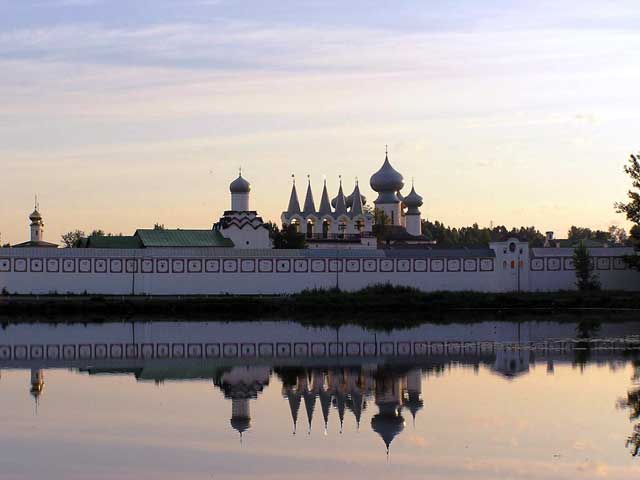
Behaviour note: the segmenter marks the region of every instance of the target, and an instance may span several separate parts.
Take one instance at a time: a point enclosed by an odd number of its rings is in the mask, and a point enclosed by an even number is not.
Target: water
[[[564,323],[544,322],[431,325],[389,332],[369,331],[357,327],[311,328],[288,322],[110,323],[98,325],[10,325],[0,331],[0,479],[123,479],[366,478],[501,479],[629,478],[640,473],[640,458],[634,457],[636,419],[630,418],[640,413],[640,398],[635,385],[640,373],[635,350],[640,346],[640,326],[633,323]]]

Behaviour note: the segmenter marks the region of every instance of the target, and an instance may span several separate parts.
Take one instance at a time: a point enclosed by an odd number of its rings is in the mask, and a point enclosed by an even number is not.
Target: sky
[[[0,241],[15,243],[29,239],[29,216],[37,193],[45,224],[45,240],[57,242],[61,234],[74,228],[129,234],[158,222],[172,228],[209,228],[230,205],[228,186],[240,168],[252,185],[251,207],[267,219],[277,221],[287,205],[293,173],[302,198],[308,174],[318,202],[324,177],[334,197],[340,175],[349,194],[357,177],[369,201],[376,198],[367,181],[382,163],[386,144],[392,164],[405,178],[424,198],[423,217],[453,225],[533,225],[562,237],[572,224],[604,229],[613,224],[630,226],[612,205],[625,199],[631,182],[622,170],[630,154],[640,150],[637,116],[640,103],[640,4],[637,0],[604,2],[587,0],[536,1],[316,0],[303,1],[225,0],[0,0]]]

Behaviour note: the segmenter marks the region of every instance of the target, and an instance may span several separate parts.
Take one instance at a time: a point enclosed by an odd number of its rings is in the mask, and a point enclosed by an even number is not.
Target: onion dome
[[[251,427],[251,422],[250,418],[246,417],[233,417],[230,421],[231,426],[242,435],[246,431]]]
[[[381,411],[372,418],[371,423],[372,428],[383,440],[386,446],[387,456],[389,452],[390,445],[394,438],[404,430],[405,422],[403,417],[396,412]]]
[[[402,199],[403,203],[409,208],[413,207],[417,208],[423,205],[423,198],[417,194],[413,185],[411,191],[407,196]]]
[[[42,220],[42,216],[41,215],[37,209],[33,209],[35,210],[30,214],[29,219],[34,223]]]
[[[229,188],[231,193],[250,193],[250,183],[242,177],[241,172],[238,178],[231,182]]]
[[[377,172],[373,174],[370,180],[370,185],[373,190],[379,193],[382,192],[396,192],[402,189],[404,185],[403,176],[392,167],[388,159],[388,155],[386,155],[385,160],[381,168]]]
[[[424,401],[420,397],[420,393],[416,392],[408,392],[408,394],[403,404],[403,405],[407,407],[410,412],[412,416],[414,425],[415,425],[415,419],[417,414],[424,406]]]
[[[347,208],[352,208],[354,203],[355,193],[355,188],[353,192],[349,195],[345,197],[346,203]],[[331,205],[335,208],[337,203],[338,197],[336,196],[335,198],[331,200]],[[366,205],[366,198],[364,195],[360,194],[361,201],[362,205]]]

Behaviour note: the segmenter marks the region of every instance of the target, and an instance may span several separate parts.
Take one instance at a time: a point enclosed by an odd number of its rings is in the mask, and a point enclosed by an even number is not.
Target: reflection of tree
[[[622,408],[630,410],[629,417],[630,421],[634,421],[640,418],[640,386],[637,385],[628,392],[626,397],[619,400],[618,406]],[[627,438],[626,447],[630,449],[632,457],[638,456],[640,452],[640,423],[636,423],[633,428],[633,433]],[[633,366],[634,370],[633,381],[637,383],[638,375],[640,368],[640,360],[633,360]]]
[[[601,327],[600,322],[596,320],[586,319],[582,319],[578,324],[576,328],[577,340],[574,350],[574,365],[578,365],[581,371],[584,369],[590,358],[591,354],[591,340],[594,335],[597,334]]]

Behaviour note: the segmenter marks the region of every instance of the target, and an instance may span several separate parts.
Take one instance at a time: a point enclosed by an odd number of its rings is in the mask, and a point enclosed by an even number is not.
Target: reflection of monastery
[[[576,324],[516,323],[488,322],[470,325],[425,325],[404,331],[376,332],[356,327],[332,328],[309,328],[287,322],[236,323],[170,323],[82,325],[10,325],[0,333],[0,369],[24,369],[30,373],[29,393],[38,404],[44,398],[45,370],[51,368],[73,368],[91,375],[110,374],[134,375],[138,381],[160,383],[181,380],[204,380],[212,382],[230,403],[230,427],[242,436],[254,426],[259,429],[260,419],[253,419],[251,406],[276,377],[281,385],[283,408],[290,409],[292,433],[312,434],[318,422],[326,434],[341,434],[346,421],[359,429],[367,423],[382,439],[388,450],[393,440],[404,431],[407,422],[420,421],[420,412],[428,406],[428,391],[423,391],[423,377],[442,374],[455,367],[487,370],[509,381],[515,381],[539,363],[552,375],[556,363],[582,364],[588,362],[618,365],[632,357],[622,355],[622,350],[638,347],[638,326],[631,323],[606,324],[585,344],[585,339],[576,339]]]
[[[37,208],[30,216],[31,239],[12,248],[0,249],[0,290],[12,293],[140,294],[145,295],[190,294],[269,294],[292,293],[314,288],[355,290],[379,283],[410,286],[423,290],[544,291],[576,288],[571,248],[557,247],[550,236],[547,248],[529,248],[527,243],[514,238],[479,249],[440,249],[421,234],[421,208],[423,200],[413,187],[406,195],[400,193],[404,187],[404,177],[393,168],[387,156],[382,166],[370,179],[370,186],[378,195],[370,206],[357,181],[351,194],[345,195],[341,180],[336,197],[331,200],[325,181],[319,205],[315,201],[309,180],[302,208],[294,182],[287,209],[280,219],[306,236],[310,248],[298,250],[273,250],[266,223],[250,205],[251,184],[241,175],[230,184],[231,206],[209,229],[137,230],[133,235],[121,237],[90,237],[82,241],[82,248],[61,248],[44,240],[44,218]],[[593,265],[603,287],[609,289],[640,289],[639,274],[627,268],[622,256],[634,254],[631,248],[590,248]]]

